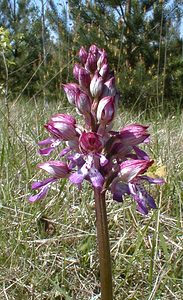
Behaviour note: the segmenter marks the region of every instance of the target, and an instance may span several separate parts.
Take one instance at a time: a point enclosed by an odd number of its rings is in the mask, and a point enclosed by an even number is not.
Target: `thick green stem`
[[[97,237],[98,245],[99,257],[100,269],[101,291],[101,300],[112,300],[113,298],[112,287],[112,275],[111,268],[110,247],[109,242],[108,227],[106,210],[105,193],[97,189],[96,188],[94,192],[95,198],[96,219],[97,231]]]

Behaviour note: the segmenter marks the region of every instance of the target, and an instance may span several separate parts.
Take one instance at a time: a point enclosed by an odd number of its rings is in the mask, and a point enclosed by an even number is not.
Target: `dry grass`
[[[100,299],[100,287],[96,241],[94,201],[92,191],[88,184],[84,184],[82,192],[64,181],[50,192],[46,200],[33,204],[28,203],[27,196],[31,193],[30,186],[32,181],[41,176],[36,174],[35,165],[43,159],[37,153],[36,141],[43,137],[43,124],[53,112],[63,111],[63,108],[49,104],[45,108],[40,104],[27,103],[23,105],[17,105],[11,109],[10,127],[8,126],[3,111],[0,112],[1,126],[0,130],[1,148],[0,156],[1,170],[0,212],[1,222],[0,237],[1,241],[0,264],[0,299],[45,300],[57,299],[95,300]],[[151,124],[152,141],[147,150],[156,161],[157,166],[154,172],[161,171],[158,166],[166,166],[166,172],[167,184],[161,189],[157,189],[153,191],[156,201],[159,205],[159,209],[150,213],[147,218],[135,212],[135,207],[128,198],[124,204],[114,203],[108,195],[107,204],[113,271],[115,300],[130,299],[165,300],[182,299],[183,291],[182,287],[183,273],[183,239],[182,230],[183,224],[181,199],[183,174],[182,170],[183,118],[179,115],[162,118],[159,114],[146,120],[144,114],[135,115],[131,112],[124,112],[117,118],[116,126],[132,122],[141,122]]]

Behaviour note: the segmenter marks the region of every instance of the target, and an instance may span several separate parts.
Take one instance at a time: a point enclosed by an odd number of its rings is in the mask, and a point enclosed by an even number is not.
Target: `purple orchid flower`
[[[119,202],[123,201],[123,196],[126,194],[131,195],[137,203],[137,210],[143,214],[148,214],[148,208],[156,209],[156,205],[154,200],[152,196],[146,191],[143,185],[144,179],[150,183],[159,184],[164,184],[164,179],[154,179],[147,176],[141,176],[141,174],[144,174],[147,170],[153,163],[153,161],[147,160],[131,159],[133,160],[128,160],[123,162],[120,166],[120,170],[118,178],[114,180],[111,186],[111,191],[113,195],[113,199]]]
[[[51,184],[55,182],[59,179],[62,178],[66,178],[69,176],[70,170],[70,169],[67,164],[60,161],[47,161],[49,162],[42,163],[37,165],[37,167],[44,170],[50,174],[52,175],[52,177],[42,181],[33,183],[32,185],[32,189],[34,190],[38,189],[39,191],[40,192],[36,195],[32,196],[29,197],[29,201],[32,202],[36,202],[34,201],[40,200],[46,197],[47,194]]]
[[[51,135],[52,137],[46,139],[42,141],[37,142],[41,148],[39,151],[40,154],[44,156],[48,156],[54,149],[56,147],[63,141],[71,141],[76,143],[77,144],[78,139],[78,135],[76,125],[76,120],[71,115],[67,114],[56,114],[51,117],[50,121],[46,124],[44,126]]]

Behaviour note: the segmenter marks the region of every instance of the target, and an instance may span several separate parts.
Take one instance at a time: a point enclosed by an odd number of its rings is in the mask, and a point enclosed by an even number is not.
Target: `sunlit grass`
[[[100,287],[96,241],[95,218],[93,195],[89,185],[84,184],[84,189],[80,191],[65,180],[51,190],[47,198],[41,202],[30,204],[27,199],[31,192],[31,183],[45,174],[35,169],[36,164],[44,159],[37,154],[37,141],[45,137],[43,125],[53,113],[64,111],[70,112],[64,103],[49,103],[45,105],[30,102],[14,105],[10,110],[10,119],[8,124],[5,108],[1,107],[0,116],[1,123],[0,132],[0,149],[1,177],[0,208],[1,224],[0,237],[1,241],[0,264],[0,299],[38,299],[42,300],[61,299],[91,300],[100,299],[99,293]],[[148,118],[145,113],[128,112],[124,111],[117,117],[115,126],[118,128],[127,123],[138,122],[149,124],[152,137],[152,141],[146,148],[156,163],[152,173],[163,173],[167,182],[162,188],[155,188],[153,192],[160,209],[150,213],[146,218],[135,212],[135,205],[128,198],[123,205],[112,201],[109,194],[107,200],[107,205],[114,283],[114,300],[131,299],[182,299],[183,292],[182,287],[183,269],[182,262],[183,245],[182,226],[183,225],[181,200],[182,196],[183,162],[182,156],[183,134],[183,117],[179,114],[170,115],[165,118],[153,111]]]

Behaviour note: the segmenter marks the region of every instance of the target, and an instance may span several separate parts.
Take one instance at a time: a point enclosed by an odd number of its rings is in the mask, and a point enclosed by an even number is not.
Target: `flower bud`
[[[89,49],[89,53],[91,53],[96,56],[97,56],[99,51],[98,47],[94,44],[92,45],[91,45]]]
[[[51,120],[46,124],[45,123],[45,127],[53,136],[63,140],[67,141],[71,140],[77,136],[77,133],[75,127],[76,119],[71,116],[67,114],[59,114],[52,116]]]
[[[120,139],[123,144],[128,145],[134,146],[139,144],[146,140],[149,136],[148,132],[147,131],[148,126],[144,126],[139,124],[132,124],[125,127],[120,131],[119,135]]]
[[[85,64],[88,56],[88,53],[83,46],[80,48],[79,55],[79,57],[82,63]]]
[[[77,95],[80,90],[79,87],[79,85],[74,83],[67,83],[69,84],[65,84],[64,83],[63,88],[66,94],[68,100],[70,104],[75,105]]]
[[[79,73],[79,78],[78,76],[79,83],[81,87],[81,88],[86,89],[88,89],[89,86],[91,81],[90,74],[86,69],[82,68],[80,68]]]
[[[69,176],[70,170],[67,164],[63,162],[59,161],[46,161],[48,162],[38,164],[37,167],[44,170],[50,174],[55,178],[65,178]]]
[[[48,122],[45,126],[46,129],[54,136],[58,138],[62,139],[66,141],[70,140],[76,137],[77,135],[77,133],[74,126],[73,125],[69,125],[65,123],[59,122]]]
[[[106,65],[108,61],[107,57],[107,54],[105,50],[102,50],[102,52],[97,62],[97,69],[100,70],[105,63]]]
[[[99,73],[104,79],[107,78],[107,77],[109,73],[109,65],[107,64],[103,64],[103,65],[100,69]]]
[[[73,75],[74,77],[78,82],[79,78],[79,71],[81,68],[82,67],[78,64],[75,64],[73,70]]]
[[[92,73],[94,73],[96,71],[97,67],[97,56],[95,54],[91,53],[89,53],[87,59],[85,66],[86,70]]]
[[[117,91],[116,90],[115,81],[115,77],[110,78],[108,81],[107,80],[104,84],[103,93],[102,92],[102,97],[111,96],[115,96]]]
[[[100,153],[102,150],[102,146],[103,148],[101,137],[97,133],[91,132],[83,132],[80,137],[79,144],[79,146],[81,150],[84,154],[91,153]]]
[[[90,85],[90,90],[91,94],[94,98],[98,98],[101,94],[103,90],[104,82],[103,78],[100,75],[99,77],[99,72],[97,71],[96,70],[95,74],[92,79]]]
[[[108,96],[101,99],[98,105],[97,112],[97,120],[102,123],[105,124],[109,124],[113,120],[115,113],[115,97],[113,96]]]
[[[76,102],[76,106],[81,114],[85,115],[86,114],[90,113],[91,111],[91,100],[89,96],[85,93],[81,91],[77,94]]]

